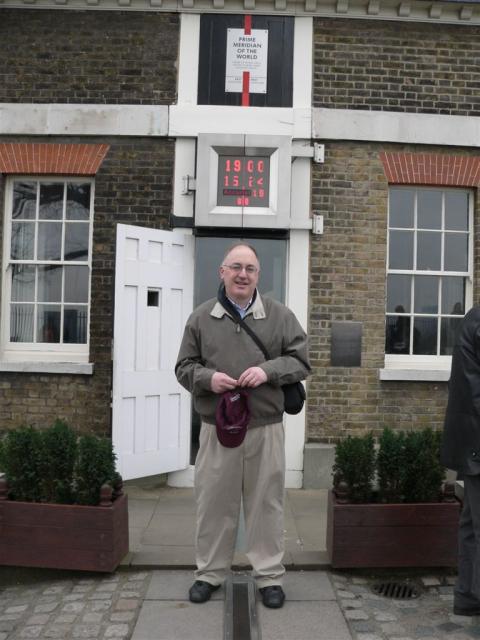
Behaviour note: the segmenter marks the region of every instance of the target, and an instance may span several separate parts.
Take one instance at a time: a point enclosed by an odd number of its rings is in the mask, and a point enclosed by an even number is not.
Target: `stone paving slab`
[[[262,640],[351,640],[352,637],[339,607],[336,602],[293,602],[287,600],[281,610],[269,610],[262,606],[257,608]]]
[[[151,544],[169,546],[169,545],[180,546],[194,545],[196,522],[195,516],[191,514],[178,514],[173,518],[168,518],[158,519],[150,524],[144,533],[141,540],[142,544],[147,545]]]
[[[145,601],[131,640],[223,640],[223,615],[224,605],[222,601],[210,601],[201,605],[191,603],[183,601]]]
[[[188,593],[189,589],[193,583],[194,577],[192,571],[154,571],[145,598],[147,600],[167,600],[188,601]],[[212,593],[212,600],[219,600],[223,601],[225,597],[225,591],[223,587]]]
[[[157,506],[157,500],[149,499],[134,499],[129,496],[128,509],[130,525],[143,530],[147,528],[151,522]]]
[[[303,572],[291,571],[293,572],[287,572],[284,578],[284,588],[288,601],[320,601],[335,600],[336,597],[329,579],[327,573],[323,571]]]
[[[129,565],[138,568],[146,568],[157,569],[160,567],[167,569],[175,568],[182,569],[193,569],[195,565],[195,555],[194,548],[190,546],[167,546],[145,545],[139,550],[134,552],[131,556]]]

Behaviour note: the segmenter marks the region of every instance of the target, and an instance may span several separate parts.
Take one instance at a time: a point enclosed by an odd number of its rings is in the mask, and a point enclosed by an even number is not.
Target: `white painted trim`
[[[439,369],[435,370],[429,369],[378,369],[378,375],[379,379],[385,381],[404,381],[427,382],[435,381],[442,382],[448,382],[450,375],[450,369]]]
[[[191,176],[192,178],[196,176],[195,158],[196,142],[195,138],[177,138],[175,142],[175,160],[173,192],[173,213],[175,216],[188,217],[192,218],[194,214],[194,192],[187,194],[182,193],[184,185],[183,176]]]
[[[308,230],[291,230],[288,246],[287,281],[287,305],[295,314],[295,315],[306,332],[308,324],[309,274],[309,255],[310,235]],[[285,429],[286,466],[287,470],[286,483],[287,488],[297,488],[303,486],[303,476],[306,421],[306,413],[305,407],[299,415],[285,415],[284,423]]]
[[[480,117],[403,113],[379,111],[313,108],[312,137],[317,139],[328,140],[351,140],[373,142],[392,142],[399,143],[445,145],[480,147]]]
[[[57,364],[64,365],[71,363],[74,367],[88,364],[90,343],[91,289],[93,242],[94,206],[95,194],[95,179],[90,177],[47,175],[36,176],[24,175],[7,176],[5,185],[3,255],[1,285],[0,316],[0,355],[4,366],[20,367],[21,372],[23,365],[30,366],[50,362],[54,368]],[[86,344],[52,343],[23,343],[10,341],[11,267],[15,262],[10,259],[10,248],[11,244],[13,187],[16,181],[32,180],[41,184],[53,180],[63,183],[88,183],[90,187],[90,196],[88,254],[88,259],[77,262],[62,260],[48,262],[53,265],[64,266],[75,265],[88,267],[89,271],[88,292],[88,302],[84,303],[88,310],[87,333],[87,340]],[[24,263],[35,266],[46,261],[32,259]],[[62,307],[69,303],[62,301]],[[64,226],[67,219],[62,218]]]
[[[458,24],[466,27],[480,24],[480,11],[477,3],[466,2],[428,1],[423,0],[406,3],[402,0],[357,0],[350,2],[346,0],[335,2],[328,0],[240,0],[213,0],[184,0],[180,2],[176,0],[117,0],[0,0],[0,6],[5,7],[23,9],[85,10],[94,11],[98,10],[117,11],[188,13],[232,13],[236,14],[313,16],[322,18],[384,20],[407,22],[424,22],[436,24]]]
[[[197,137],[199,133],[218,133],[272,135],[285,135],[294,138],[311,138],[311,108],[283,108],[253,107],[245,108],[232,106],[194,105],[172,105],[169,110],[170,118],[168,136],[173,137]]]
[[[312,219],[310,216],[311,194],[311,158],[307,157],[297,157],[292,161],[291,168],[290,216],[290,229],[306,229],[310,230],[312,227]]]
[[[88,363],[53,362],[0,362],[0,372],[42,373],[63,374],[86,375],[93,375],[94,363]]]
[[[313,18],[309,17],[296,17],[294,23],[294,45],[293,68],[293,108],[310,108],[312,103],[313,38]]]
[[[197,101],[198,83],[199,47],[200,29],[200,15],[190,14],[181,14],[180,31],[179,56],[178,79],[178,104],[187,104],[196,105]]]
[[[286,135],[296,139],[347,140],[480,147],[480,117],[476,117],[336,109],[311,108],[307,107],[291,108],[248,108],[189,104],[165,106],[126,105],[25,104],[3,103],[0,107],[0,135],[75,135],[82,136],[101,135],[157,137],[171,136],[196,138],[199,133],[214,133],[223,132],[243,134]]]
[[[0,135],[88,135],[155,136],[166,136],[168,132],[168,106],[130,105],[111,105],[91,104],[87,105],[73,104],[30,104],[4,103],[0,106]]]

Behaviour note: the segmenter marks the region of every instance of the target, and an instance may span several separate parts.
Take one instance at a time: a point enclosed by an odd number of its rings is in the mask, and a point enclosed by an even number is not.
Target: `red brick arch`
[[[109,149],[109,145],[103,144],[67,144],[45,143],[0,143],[0,173],[7,174],[36,174],[75,175],[92,176],[96,174]]]
[[[477,187],[480,182],[480,157],[471,157],[436,154],[380,152],[380,158],[389,184],[409,184],[432,185],[468,187]]]

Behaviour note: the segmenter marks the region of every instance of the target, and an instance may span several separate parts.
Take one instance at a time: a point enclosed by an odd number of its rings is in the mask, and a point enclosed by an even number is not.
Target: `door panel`
[[[174,367],[185,323],[193,307],[193,238],[179,233],[118,224],[117,233],[113,372],[112,435],[120,473],[125,480],[182,469],[188,467],[190,442],[190,396],[176,381]]]

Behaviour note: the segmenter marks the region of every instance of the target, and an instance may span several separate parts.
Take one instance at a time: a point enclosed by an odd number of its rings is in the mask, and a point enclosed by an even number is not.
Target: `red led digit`
[[[231,170],[231,161],[230,159],[226,159],[225,164],[225,170],[226,172],[230,172]]]
[[[263,173],[264,169],[264,161],[262,160],[258,160],[257,165],[257,169],[259,173]]]
[[[238,173],[241,171],[241,167],[242,165],[241,161],[242,160],[236,159],[234,161],[234,171]]]

